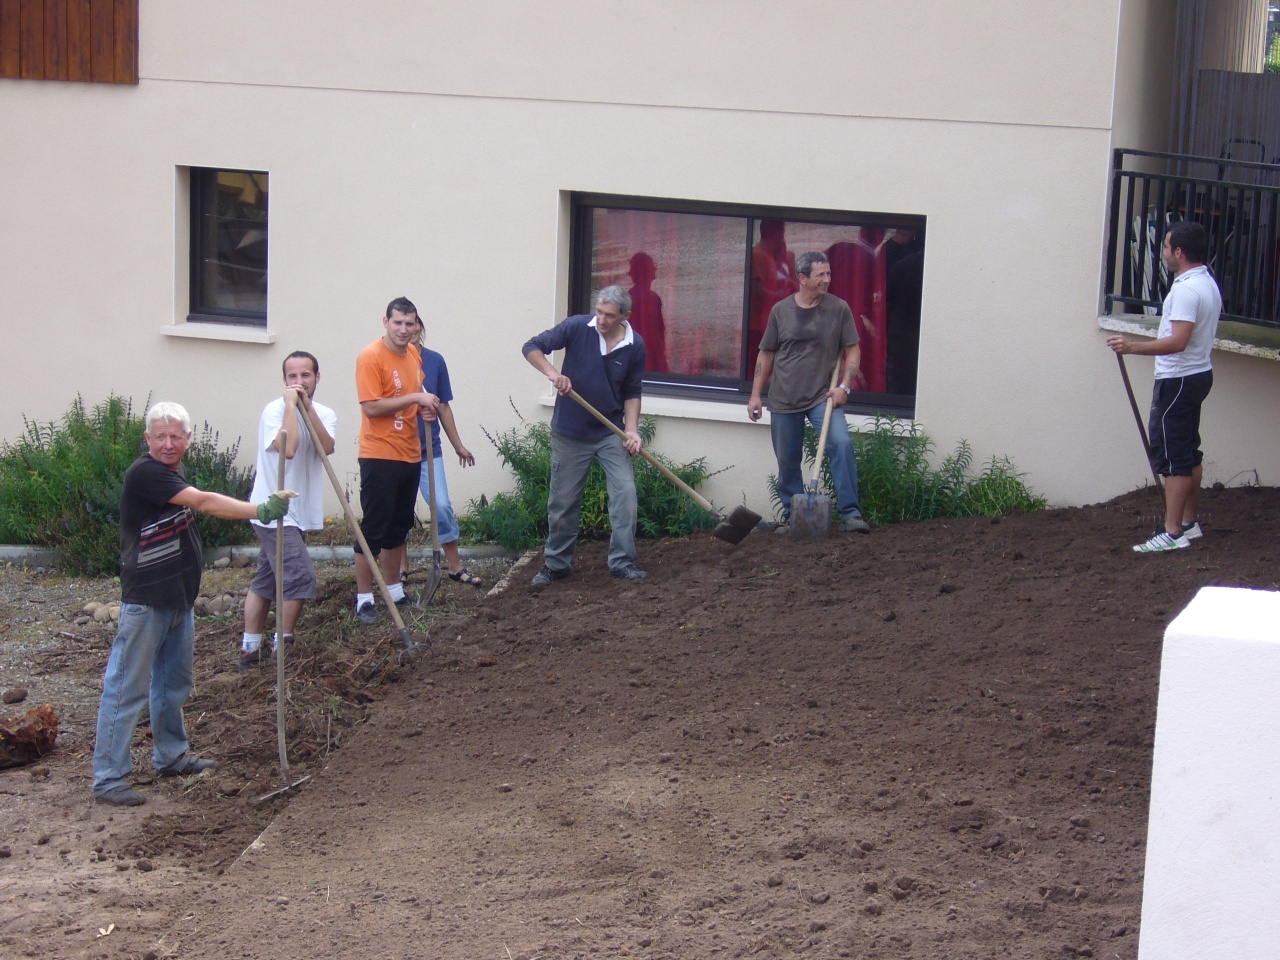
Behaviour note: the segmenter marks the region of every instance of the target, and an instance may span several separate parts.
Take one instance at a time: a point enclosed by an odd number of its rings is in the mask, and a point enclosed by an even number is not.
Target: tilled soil
[[[88,749],[108,636],[59,637],[82,601],[45,576],[0,576],[9,619],[42,611],[47,642],[24,677],[3,665],[0,685],[57,690],[65,717],[57,751],[36,766],[0,771],[0,955],[36,957],[337,958],[851,957],[855,958],[1136,957],[1160,642],[1164,628],[1203,585],[1278,589],[1280,490],[1254,487],[1205,492],[1202,539],[1183,552],[1139,557],[1128,548],[1155,527],[1156,498],[1149,489],[1100,505],[1017,517],[908,524],[806,543],[758,531],[734,548],[707,535],[640,546],[648,581],[624,584],[607,576],[602,545],[582,545],[573,578],[538,591],[527,585],[537,559],[493,598],[449,585],[446,606],[422,622],[436,649],[413,670],[394,668],[395,630],[349,626],[350,573],[331,570],[332,611],[322,602],[289,681],[292,772],[313,778],[292,793],[255,806],[254,799],[278,784],[272,683],[234,670],[235,622],[200,621],[197,692],[188,709],[193,744],[222,767],[189,782],[139,780],[148,805],[123,811],[89,803]]]

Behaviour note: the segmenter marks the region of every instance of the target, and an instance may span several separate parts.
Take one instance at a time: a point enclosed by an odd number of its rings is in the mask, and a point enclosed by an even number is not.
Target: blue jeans
[[[618,437],[612,434],[601,440],[592,441],[570,438],[553,432],[550,487],[548,499],[548,536],[544,550],[544,564],[554,572],[569,570],[579,532],[582,499],[591,462],[598,459],[605,474],[611,532],[608,564],[611,571],[620,571],[634,564],[636,559],[635,530],[638,514],[638,503],[631,457]]]
[[[820,434],[826,400],[806,412],[790,413],[771,413],[771,435],[778,466],[778,489],[784,517],[789,517],[792,497],[805,491],[802,469],[804,428],[807,419]],[[842,521],[861,516],[858,495],[857,467],[852,442],[842,410],[833,410],[833,421],[827,437],[826,450],[835,487],[837,512]]]
[[[149,704],[153,746],[153,764],[158,772],[180,764],[189,747],[183,720],[183,706],[191,690],[193,681],[194,609],[165,609],[130,603],[121,606],[119,625],[106,670],[98,715],[93,764],[93,795],[101,795],[126,784],[133,767],[129,748],[143,708]]]
[[[437,516],[437,524],[439,539],[442,544],[454,542],[459,539],[460,531],[450,499],[445,474],[444,457],[440,456],[433,459],[435,487],[435,501],[438,505]],[[420,472],[419,489],[423,498],[428,505],[433,504],[433,497],[429,487],[430,474],[425,459]]]

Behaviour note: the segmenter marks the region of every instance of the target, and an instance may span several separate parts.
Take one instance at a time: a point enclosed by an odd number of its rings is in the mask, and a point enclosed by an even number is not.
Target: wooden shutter
[[[85,81],[136,85],[138,81],[138,0],[0,0],[0,78]]]

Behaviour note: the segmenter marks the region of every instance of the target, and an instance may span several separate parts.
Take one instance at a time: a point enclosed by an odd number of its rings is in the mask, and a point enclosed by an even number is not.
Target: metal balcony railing
[[[1268,327],[1280,326],[1280,165],[1122,149],[1115,149],[1114,156],[1105,283],[1106,312],[1157,314],[1171,279],[1161,257],[1162,241],[1170,223],[1192,219],[1204,224],[1209,238],[1208,266],[1216,277],[1223,295],[1223,319]]]

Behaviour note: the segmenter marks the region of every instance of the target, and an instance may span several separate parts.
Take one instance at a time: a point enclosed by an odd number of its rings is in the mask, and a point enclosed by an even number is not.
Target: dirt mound
[[[313,780],[289,799],[254,808],[250,796],[273,783],[275,708],[264,683],[220,681],[227,667],[203,667],[190,710],[193,742],[223,767],[188,784],[148,784],[149,806],[123,812],[90,805],[83,729],[50,757],[48,781],[13,771],[0,776],[0,808],[62,810],[60,833],[30,817],[24,833],[5,825],[0,894],[8,904],[0,947],[26,956],[339,957],[645,957],[782,956],[978,958],[1067,956],[1136,957],[1159,648],[1164,627],[1204,584],[1276,589],[1278,490],[1245,488],[1205,492],[1202,541],[1173,555],[1137,556],[1128,549],[1154,527],[1155,495],[1146,490],[1106,504],[1019,517],[910,524],[804,544],[759,531],[735,548],[707,536],[640,546],[648,581],[621,583],[607,576],[602,545],[583,545],[572,578],[539,591],[527,586],[537,561],[496,598],[460,593],[448,620],[431,626],[437,652],[412,672],[377,672],[394,650],[394,629],[366,661],[369,635],[346,626],[350,584],[335,584],[334,638],[315,630],[296,660],[321,667],[290,687],[291,748]],[[49,907],[24,891],[62,892]]]

